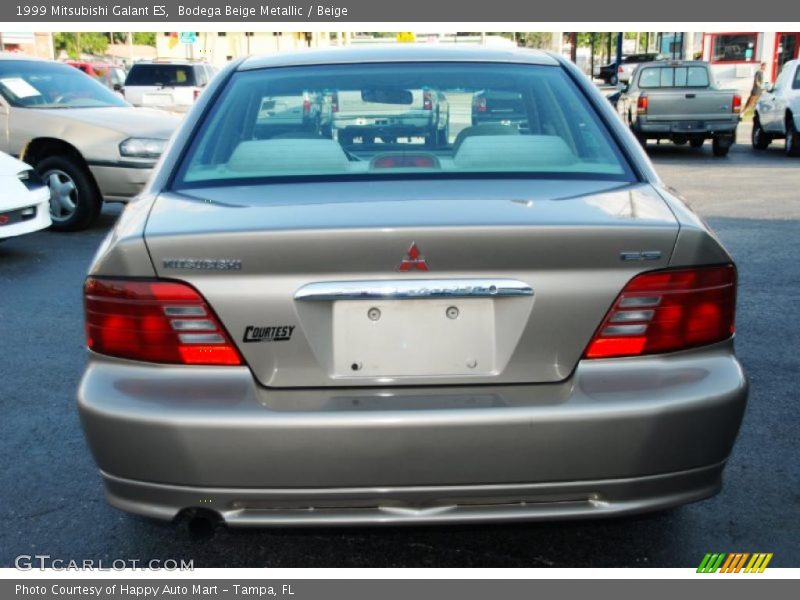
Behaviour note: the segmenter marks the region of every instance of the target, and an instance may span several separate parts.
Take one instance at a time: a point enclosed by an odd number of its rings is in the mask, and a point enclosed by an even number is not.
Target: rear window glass
[[[643,69],[639,81],[639,88],[678,87],[709,87],[708,71],[705,67],[693,66],[685,67],[647,67]]]
[[[168,87],[189,86],[194,86],[196,83],[193,69],[191,65],[149,64],[137,64],[133,66],[128,74],[125,84],[127,86],[164,86]]]
[[[548,66],[471,63],[400,63],[389,66],[379,64],[314,66],[236,72],[206,116],[174,178],[175,188],[234,184],[237,180],[249,182],[299,177],[303,179],[372,176],[459,176],[463,174],[550,174],[630,181],[634,177],[608,131],[584,96],[561,68]]]

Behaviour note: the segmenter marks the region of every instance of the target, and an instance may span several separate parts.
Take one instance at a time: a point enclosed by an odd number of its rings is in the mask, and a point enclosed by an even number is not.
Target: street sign
[[[180,32],[180,43],[185,44],[193,44],[196,42],[197,36],[196,32],[192,31],[193,32]]]

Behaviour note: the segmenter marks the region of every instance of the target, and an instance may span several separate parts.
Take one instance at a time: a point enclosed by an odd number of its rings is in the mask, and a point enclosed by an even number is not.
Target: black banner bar
[[[625,22],[752,22],[753,18],[779,18],[784,21],[800,20],[800,4],[782,0],[759,0],[756,11],[753,3],[742,0],[728,0],[721,2],[686,0],[670,0],[666,2],[643,2],[639,0],[574,0],[567,2],[504,0],[440,0],[436,3],[429,0],[325,0],[318,2],[300,0],[295,2],[263,0],[243,0],[226,2],[222,0],[60,0],[50,1],[23,0],[4,0],[0,5],[0,22],[123,22],[178,23],[210,21],[215,23],[356,22],[402,22],[485,23],[518,22],[549,24],[556,22],[596,22],[600,23]]]

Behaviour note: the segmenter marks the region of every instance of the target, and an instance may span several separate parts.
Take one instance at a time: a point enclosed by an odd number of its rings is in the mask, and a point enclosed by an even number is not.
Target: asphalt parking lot
[[[20,554],[45,554],[64,559],[193,559],[195,567],[538,567],[616,566],[621,567],[695,567],[706,552],[774,552],[772,566],[800,566],[800,468],[798,391],[800,319],[800,161],[784,156],[780,143],[756,156],[744,142],[750,133],[743,124],[739,143],[725,159],[712,158],[709,144],[698,150],[666,144],[649,148],[658,171],[712,225],[738,262],[740,274],[737,350],[751,380],[751,396],[740,438],[728,466],[723,492],[713,499],[667,512],[627,519],[561,523],[377,529],[219,530],[212,536],[195,536],[172,525],[130,516],[109,507],[103,499],[101,482],[84,441],[75,407],[74,393],[85,361],[80,285],[95,250],[121,210],[119,205],[107,205],[99,222],[89,231],[77,234],[38,233],[0,244],[0,365],[0,445],[4,459],[0,479],[0,566],[11,566]]]

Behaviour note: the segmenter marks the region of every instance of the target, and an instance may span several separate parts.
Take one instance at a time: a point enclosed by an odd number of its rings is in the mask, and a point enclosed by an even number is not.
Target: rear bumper
[[[208,488],[155,484],[123,479],[103,473],[107,499],[110,504],[125,511],[157,519],[172,520],[184,508],[201,508],[218,513],[227,525],[236,527],[295,526],[417,525],[487,521],[519,521],[614,517],[665,509],[710,497],[720,490],[723,464],[688,471],[635,478],[592,481],[502,485],[287,489],[265,488]]]
[[[634,128],[637,132],[653,136],[669,137],[674,136],[681,136],[688,137],[702,135],[710,136],[716,134],[734,134],[738,125],[739,120],[737,115],[736,121],[707,121],[701,126],[689,127],[682,121],[648,121],[640,117],[635,123]]]
[[[215,509],[233,524],[267,524],[417,522],[485,519],[558,518],[637,512],[675,505],[713,495],[720,487],[720,472],[737,435],[747,397],[747,383],[728,343],[668,357],[583,361],[569,379],[556,384],[419,388],[278,390],[259,387],[247,368],[176,367],[147,365],[92,356],[78,392],[79,410],[90,447],[105,477],[109,500],[120,509],[170,519],[185,507]]]

